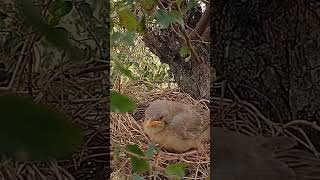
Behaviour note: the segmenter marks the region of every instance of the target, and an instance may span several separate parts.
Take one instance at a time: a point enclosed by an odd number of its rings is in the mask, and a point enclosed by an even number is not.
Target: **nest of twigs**
[[[320,127],[314,123],[302,120],[294,120],[285,124],[273,122],[262,113],[259,108],[243,100],[239,99],[233,90],[227,88],[226,91],[232,91],[235,97],[212,96],[210,105],[212,125],[226,128],[230,130],[237,131],[252,136],[262,136],[266,137],[279,136],[287,136],[293,138],[299,143],[297,147],[281,154],[284,161],[297,172],[304,174],[312,173],[312,171],[305,171],[305,166],[314,169],[320,168],[319,147],[317,139],[320,137]],[[123,87],[122,92],[136,100],[138,106],[135,112],[122,114],[116,113],[111,113],[111,136],[112,150],[117,144],[122,148],[129,144],[137,144],[141,149],[146,150],[149,144],[152,143],[147,135],[143,132],[142,123],[144,116],[144,112],[148,106],[148,103],[158,99],[166,99],[191,104],[198,104],[208,109],[208,101],[198,101],[186,94],[177,90],[169,90],[165,91],[161,90],[147,93],[146,91],[136,91],[135,86],[129,86],[124,88]],[[171,153],[163,149],[151,159],[152,172],[143,174],[144,177],[156,179],[168,179],[165,173],[164,169],[167,165],[183,161],[188,163],[187,174],[184,179],[208,179],[210,172],[210,148],[208,143],[204,151],[196,153],[186,153],[182,155]],[[118,161],[113,158],[112,165],[112,179],[117,179],[122,178],[131,179],[132,175],[131,166],[127,156],[122,152]],[[214,88],[222,88],[221,84],[216,83]],[[295,166],[300,163],[302,166]]]
[[[135,112],[122,114],[120,113],[111,113],[111,139],[112,149],[117,145],[123,148],[127,145],[131,144],[135,144],[145,151],[147,150],[148,145],[152,142],[148,136],[143,132],[142,123],[144,115],[144,112],[148,106],[148,103],[158,99],[164,99],[191,104],[196,104],[204,107],[208,109],[204,100],[200,101],[195,100],[187,94],[174,90],[170,90],[168,91],[160,91],[148,93],[144,93],[139,96],[136,93],[133,97],[138,103],[138,107]],[[168,165],[180,162],[184,162],[188,164],[186,172],[186,179],[209,179],[210,169],[210,147],[209,143],[204,143],[205,147],[202,152],[196,151],[191,151],[181,154],[172,153],[162,149],[151,158],[150,163],[152,168],[151,172],[142,175],[146,177],[151,177],[154,179],[168,179],[168,177],[165,173],[165,169]],[[125,177],[127,179],[132,179],[131,172],[131,166],[127,156],[122,151],[120,154],[120,160],[117,161],[113,158],[112,165],[113,172],[111,176],[113,180]],[[130,92],[128,92],[127,96],[130,96]]]
[[[65,114],[76,124],[81,126],[84,131],[85,137],[84,136],[85,143],[72,155],[63,159],[56,159],[46,162],[30,162],[26,163],[13,160],[5,160],[0,162],[0,180],[20,180],[24,179],[37,180],[79,180],[106,179],[110,173],[109,169],[108,156],[106,152],[109,140],[108,127],[106,120],[108,115],[107,102],[108,81],[107,77],[108,73],[106,64],[102,63],[91,62],[79,64],[66,64],[48,69],[43,71],[32,72],[26,68],[25,64],[23,60],[11,69],[9,74],[14,74],[14,78],[7,81],[12,83],[8,83],[0,88],[7,89],[7,92],[14,93],[23,96],[32,96],[35,102],[45,104],[54,109]]]

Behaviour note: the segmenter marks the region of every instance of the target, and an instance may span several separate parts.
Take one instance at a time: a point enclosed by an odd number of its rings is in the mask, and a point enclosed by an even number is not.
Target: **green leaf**
[[[93,14],[93,12],[91,8],[91,5],[90,4],[85,2],[81,2],[78,7],[79,7],[79,11],[85,16],[91,18],[92,18]]]
[[[138,22],[135,16],[130,10],[131,9],[125,8],[121,8],[123,9],[120,9],[118,13],[120,21],[121,26],[125,28],[129,31],[134,31],[136,30],[138,26]]]
[[[116,91],[111,91],[110,96],[110,106],[111,112],[129,112],[133,111],[136,107],[136,105],[133,100],[132,100],[128,97],[123,95]]]
[[[156,4],[154,0],[144,0],[141,2],[141,6],[144,10],[148,11],[151,11],[155,8]]]
[[[160,148],[152,144],[149,144],[148,147],[146,154],[147,157],[151,158],[155,153],[155,152],[159,152],[160,150]]]
[[[133,174],[132,175],[133,180],[144,180],[144,178],[135,173]]]
[[[118,69],[121,73],[125,75],[131,79],[135,80],[136,78],[130,70],[126,68],[120,63],[116,60],[114,60],[115,65],[116,69]]]
[[[33,27],[35,29],[41,31],[39,32],[43,32],[45,31],[49,28],[48,25],[42,17],[43,17],[40,12],[40,10],[38,7],[34,6],[32,2],[31,1],[23,0],[17,0],[17,4],[22,8],[23,19],[24,18],[26,24]]]
[[[198,4],[197,0],[190,0],[188,3],[186,10],[184,11],[185,13],[193,8],[195,8],[199,5]]]
[[[48,10],[49,10],[49,11],[53,16],[62,17],[69,13],[72,10],[73,6],[73,5],[71,1],[57,0],[53,2],[51,6],[50,6]]]
[[[156,20],[157,24],[159,24],[161,29],[165,29],[169,27],[172,21],[171,22],[171,17],[169,15],[165,10],[159,9],[158,11],[157,9],[156,16]]]
[[[185,177],[185,172],[187,165],[186,163],[175,163],[177,164],[172,164],[167,166],[165,170],[165,173],[169,176],[177,176],[181,178]]]
[[[135,173],[140,172],[138,173],[143,173],[148,171],[150,167],[147,161],[140,158],[138,158],[127,153],[126,153],[129,158],[130,161],[132,166],[132,171]],[[126,151],[130,152],[139,156],[145,157],[145,155],[143,151],[136,145],[127,145],[126,147]]]
[[[188,46],[184,45],[180,48],[180,52],[179,52],[181,57],[186,57],[188,55],[189,51],[189,50]]]
[[[134,45],[135,35],[135,33],[133,32],[125,32],[127,33],[123,33],[120,39],[121,41],[122,42],[128,44],[130,46]]]
[[[111,39],[110,40],[112,45],[115,44],[119,43],[123,43],[128,45],[130,46],[134,45],[135,35],[135,33],[133,32],[127,32],[123,33],[119,32],[116,32],[111,35]]]
[[[147,26],[146,22],[147,24],[146,17],[145,15],[142,15],[141,20],[139,22],[138,31],[140,35],[144,35],[147,34],[148,30],[147,32]]]
[[[46,40],[55,45],[56,46],[63,47],[67,47],[69,45],[68,38],[70,37],[71,33],[66,30],[65,28],[61,27],[55,27],[57,28],[52,28],[47,31],[45,35],[46,36]]]
[[[183,17],[179,11],[174,10],[170,12],[169,11],[169,15],[170,17],[172,22],[176,22],[182,26],[184,26],[184,24]]]
[[[47,160],[50,158],[56,158],[65,157],[74,151],[82,142],[81,130],[62,114],[55,112],[43,105],[39,104],[35,104],[32,100],[28,98],[10,95],[3,96],[0,96],[0,112],[1,116],[0,121],[0,153],[5,154],[13,158],[20,160]]]

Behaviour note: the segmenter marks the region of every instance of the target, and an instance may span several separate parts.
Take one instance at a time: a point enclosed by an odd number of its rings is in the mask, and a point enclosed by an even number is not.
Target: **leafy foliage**
[[[1,116],[0,123],[0,153],[5,154],[11,157],[21,160],[46,160],[50,158],[65,156],[75,150],[79,146],[82,141],[81,130],[70,122],[65,116],[49,109],[43,105],[33,103],[30,99],[11,95],[6,95],[4,96],[0,96],[0,112]]]
[[[122,95],[118,92],[114,91],[111,91],[110,96],[110,108],[112,112],[129,112],[134,110],[135,108],[135,104],[131,99],[126,96]]]
[[[132,153],[133,154],[129,154],[127,152],[127,156],[128,156],[132,166],[132,172],[135,173],[140,172],[138,173],[143,173],[148,171],[150,167],[147,161],[141,158],[137,157],[133,155],[131,155],[134,154],[141,157],[145,157],[145,155],[143,151],[136,145],[127,145],[126,150],[128,152]]]
[[[167,166],[165,171],[167,175],[168,174],[170,176],[176,176],[182,178],[185,176],[185,170],[187,166],[187,164],[185,163],[175,163],[177,164],[172,164]]]

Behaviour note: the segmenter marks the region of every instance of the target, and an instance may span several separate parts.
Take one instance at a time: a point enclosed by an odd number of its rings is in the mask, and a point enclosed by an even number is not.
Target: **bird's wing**
[[[203,132],[205,127],[205,123],[201,115],[198,113],[192,110],[185,110],[175,115],[171,121],[170,120],[169,128],[171,128],[178,138],[185,139],[189,139],[196,138]]]

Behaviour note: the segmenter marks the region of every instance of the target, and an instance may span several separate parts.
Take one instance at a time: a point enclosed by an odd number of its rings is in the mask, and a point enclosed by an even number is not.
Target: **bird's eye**
[[[162,116],[158,119],[163,120],[163,116]]]

